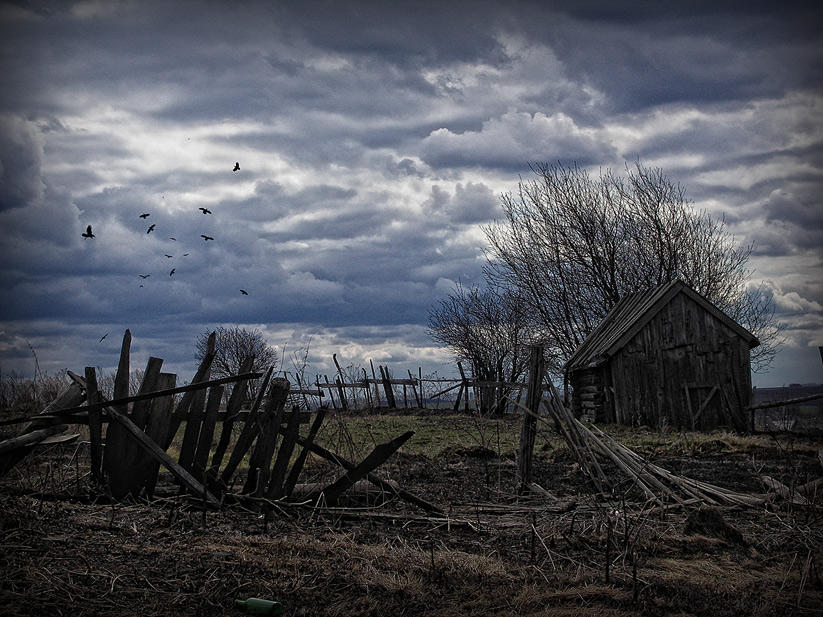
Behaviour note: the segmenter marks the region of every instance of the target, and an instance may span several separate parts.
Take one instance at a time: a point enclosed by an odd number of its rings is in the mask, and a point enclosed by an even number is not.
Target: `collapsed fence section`
[[[414,434],[410,431],[378,446],[361,463],[353,463],[314,443],[327,409],[320,406],[305,437],[300,434],[300,425],[310,423],[312,414],[286,405],[293,393],[289,380],[251,371],[253,358],[246,359],[239,375],[210,380],[211,364],[214,358],[214,336],[210,337],[207,351],[190,385],[176,386],[177,375],[161,372],[163,359],[149,357],[137,395],[128,396],[130,333],[125,331],[112,400],[105,400],[98,388],[95,368],[86,367],[84,377],[68,371],[71,382],[57,400],[27,422],[19,436],[0,443],[0,476],[4,475],[36,447],[58,439],[75,440],[79,434],[63,435],[70,425],[88,425],[90,470],[93,490],[116,500],[154,496],[161,466],[171,473],[181,493],[192,495],[204,508],[220,508],[227,499],[249,501],[256,508],[293,497],[308,453],[319,456],[341,468],[335,481],[298,494],[303,503],[333,505],[343,493],[364,479],[392,495],[430,512],[441,512],[437,507],[372,473]],[[263,377],[253,401],[247,401],[249,381]],[[249,468],[239,492],[233,491],[241,465]],[[228,402],[222,406],[226,387],[232,387]]]

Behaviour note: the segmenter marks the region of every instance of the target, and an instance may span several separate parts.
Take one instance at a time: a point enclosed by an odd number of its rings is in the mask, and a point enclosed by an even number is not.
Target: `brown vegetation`
[[[651,503],[609,460],[600,461],[611,489],[598,495],[565,442],[541,422],[531,476],[545,492],[516,496],[516,445],[520,427],[519,413],[492,419],[432,410],[395,410],[385,413],[335,412],[317,440],[342,455],[359,461],[377,444],[410,429],[417,432],[379,471],[383,477],[443,508],[444,516],[432,515],[380,492],[346,493],[334,509],[278,503],[267,517],[254,510],[254,502],[229,503],[219,512],[202,510],[199,503],[181,495],[170,474],[162,473],[153,500],[116,503],[94,490],[89,478],[89,441],[41,448],[0,481],[0,604],[7,615],[238,615],[234,599],[256,596],[282,601],[285,615],[810,615],[823,603],[821,499],[815,492],[800,494],[800,487],[822,476],[816,441],[793,436],[675,433],[613,427],[604,429],[614,438],[669,471],[740,492],[766,495],[765,476],[789,490],[759,507],[658,506]],[[301,481],[324,482],[341,474],[329,462],[309,457]],[[0,439],[16,433],[9,427],[0,426]]]

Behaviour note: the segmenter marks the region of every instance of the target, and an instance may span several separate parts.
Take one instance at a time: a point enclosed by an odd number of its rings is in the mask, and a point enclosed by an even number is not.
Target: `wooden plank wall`
[[[665,423],[678,428],[703,429],[726,426],[739,430],[746,429],[745,408],[749,403],[751,388],[749,344],[685,294],[679,294],[657,314],[603,366],[575,372],[568,377],[574,390],[573,409],[576,416],[591,415],[598,421],[658,427]]]

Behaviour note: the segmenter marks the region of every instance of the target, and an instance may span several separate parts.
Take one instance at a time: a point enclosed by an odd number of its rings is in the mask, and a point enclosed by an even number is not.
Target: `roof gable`
[[[626,295],[613,307],[602,321],[589,335],[564,365],[567,370],[596,366],[603,363],[617,352],[631,339],[664,307],[678,294],[683,293],[689,296],[692,300],[741,337],[749,342],[750,348],[760,345],[757,338],[706,299],[680,280],[676,280],[645,291]]]

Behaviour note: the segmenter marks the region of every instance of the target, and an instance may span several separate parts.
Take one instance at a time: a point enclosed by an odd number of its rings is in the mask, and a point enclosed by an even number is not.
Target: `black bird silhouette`
[[[204,213],[202,214],[211,214],[211,211],[205,208],[201,207],[198,209],[200,210]]]
[[[139,216],[139,218],[145,219],[150,216],[150,213],[144,213]]]
[[[214,238],[206,235],[201,234],[201,237],[204,238],[204,241],[214,240]]]
[[[248,293],[245,290],[241,289],[240,290],[240,291],[242,295],[246,295],[247,297]]]
[[[173,258],[173,255],[165,254],[164,255],[168,258]]]
[[[187,256],[190,254],[188,253],[184,253],[183,256]]]
[[[169,276],[171,276],[175,273],[175,269],[174,268],[170,271]]]
[[[156,225],[154,224],[152,224],[148,229],[146,233],[149,234],[153,231]]]
[[[96,236],[92,233],[92,229],[91,225],[88,225],[85,233],[80,234],[86,238],[93,238]]]
[[[141,288],[143,288],[145,286],[141,284],[141,285],[138,286]]]
[[[108,335],[108,333],[106,333],[100,340],[99,342],[102,342]]]
[[[235,172],[241,169],[240,168],[239,162],[236,162],[234,167],[233,170]]]
[[[142,278],[145,279],[151,276],[150,274],[148,275],[138,275]]]

